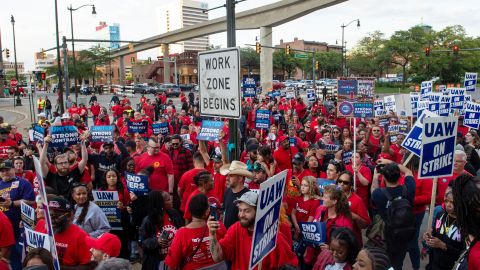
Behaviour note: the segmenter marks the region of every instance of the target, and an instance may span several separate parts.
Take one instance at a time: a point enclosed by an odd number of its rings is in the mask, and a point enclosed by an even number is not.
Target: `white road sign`
[[[199,76],[200,108],[200,116],[222,117],[236,119],[240,118],[241,114],[240,68],[240,51],[237,47],[224,49],[207,51],[199,53],[199,66],[198,64]]]

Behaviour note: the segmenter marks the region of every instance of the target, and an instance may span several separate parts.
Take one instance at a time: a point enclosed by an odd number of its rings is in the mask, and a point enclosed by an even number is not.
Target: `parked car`
[[[84,95],[89,95],[94,91],[92,86],[84,85],[86,86],[82,86],[80,89],[80,93]]]
[[[148,86],[148,85],[141,84],[137,84],[133,86],[133,92],[134,94],[138,93],[142,94],[146,94],[150,92],[150,90]]]
[[[188,91],[193,91],[193,89],[194,89],[196,85],[194,84],[180,84],[179,87],[181,91],[185,91],[190,92]]]
[[[181,91],[179,87],[177,85],[173,84],[163,84],[161,85],[160,86],[160,90],[161,92],[165,92],[167,97],[176,96],[174,97],[179,97]]]

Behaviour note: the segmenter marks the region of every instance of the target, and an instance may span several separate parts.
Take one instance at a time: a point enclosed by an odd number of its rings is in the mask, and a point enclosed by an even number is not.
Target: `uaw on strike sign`
[[[199,73],[200,116],[221,117],[236,119],[240,118],[241,112],[240,71],[240,52],[239,48],[226,48],[228,49],[215,50],[199,53],[199,63],[198,65]]]
[[[422,147],[420,159],[420,166],[418,178],[429,178],[436,177],[451,176],[453,172],[453,165],[457,131],[458,121],[456,117],[452,116],[450,117],[429,117],[424,119],[424,124],[422,136]]]

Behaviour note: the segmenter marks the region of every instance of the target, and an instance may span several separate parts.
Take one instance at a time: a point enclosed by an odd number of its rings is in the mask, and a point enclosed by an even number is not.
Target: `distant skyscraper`
[[[160,34],[172,31],[197,24],[208,20],[208,12],[203,13],[203,10],[208,9],[208,4],[204,2],[192,0],[172,0],[157,8],[157,13],[159,29]],[[182,53],[186,51],[205,51],[209,45],[209,36],[204,36],[180,42],[174,44],[170,44],[170,53]],[[159,55],[162,55],[161,50]]]
[[[96,26],[96,32],[98,39],[105,40],[112,40],[113,42],[108,43],[106,42],[99,43],[100,46],[106,48],[112,49],[116,49],[120,48],[120,43],[115,41],[120,41],[120,26],[118,23],[114,23],[114,24],[109,26],[106,22],[100,22],[98,26]]]

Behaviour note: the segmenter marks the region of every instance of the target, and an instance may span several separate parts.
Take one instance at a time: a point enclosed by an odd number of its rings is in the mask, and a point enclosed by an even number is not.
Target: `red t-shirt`
[[[292,164],[291,162],[293,157],[298,151],[299,150],[295,147],[290,147],[290,149],[285,149],[281,147],[280,147],[274,152],[273,156],[275,161],[277,161],[277,167],[278,167],[280,171],[282,171],[286,169],[290,169],[292,168]]]
[[[77,107],[72,107],[68,109],[68,113],[69,113],[71,117],[75,114],[80,114],[80,109]]]
[[[362,198],[353,192],[349,197],[348,199],[351,212],[354,213],[359,216],[366,221],[367,225],[371,224],[371,220],[368,213],[367,208],[363,202]],[[352,222],[354,227],[354,234],[355,232],[357,238],[360,242],[361,247],[363,245],[362,241],[362,237],[361,230],[356,224]]]
[[[169,266],[170,269],[174,269],[178,268],[184,259],[188,257],[191,259],[183,266],[182,270],[193,270],[215,264],[212,257],[209,249],[210,245],[210,239],[208,230],[206,227],[194,228],[187,228],[183,227],[178,230],[169,249],[169,251],[165,260],[165,264]],[[220,227],[217,233],[217,239],[222,239],[226,233],[226,227],[220,222]],[[197,251],[192,257],[192,255],[195,250]]]
[[[375,138],[371,135],[369,139],[370,145],[368,147],[368,154],[371,156],[373,156],[378,150],[380,146],[381,142],[380,143],[380,138],[378,139]]]
[[[283,201],[287,203],[288,205],[287,214],[290,215],[292,210],[295,208],[297,202],[297,198],[301,196],[299,189],[295,186],[294,186],[292,180],[291,182],[292,176],[292,171],[290,168],[287,172],[286,194],[287,195],[283,197]],[[299,186],[302,180],[305,176],[313,176],[309,170],[304,170],[300,173],[296,172],[298,173],[293,174],[298,180],[298,181]]]
[[[161,257],[162,259],[166,257],[169,251],[170,246],[177,232],[177,229],[173,223],[170,219],[167,213],[165,213],[163,219],[163,225],[161,228],[161,230],[157,230],[157,238],[159,238],[164,231],[168,232],[168,239],[167,237],[169,247],[165,248],[161,248],[160,251]]]
[[[8,140],[2,141],[4,142],[0,141],[0,159],[7,159],[8,157],[7,151],[9,146],[16,146],[16,142],[10,139],[6,139]]]
[[[212,173],[214,182],[214,186],[212,190],[208,193],[210,197],[211,196],[217,198],[221,204],[223,204],[224,194],[227,187],[226,183],[227,179],[227,176],[221,175],[221,174],[214,171],[213,167],[213,163],[212,160],[207,168],[207,169]],[[209,165],[212,164],[211,166]]]
[[[480,269],[480,244],[478,241],[470,250],[468,257],[468,270],[476,270]]]
[[[360,168],[359,172],[368,180],[369,184],[365,186],[360,182],[358,175],[356,175],[356,179],[355,182],[356,186],[356,190],[355,192],[362,200],[365,206],[368,207],[369,205],[369,195],[370,191],[369,186],[371,184],[372,180],[372,174],[369,168],[363,165]],[[353,174],[354,173],[352,164],[346,166],[346,170]]]
[[[448,177],[442,177],[438,178],[437,188],[437,192],[435,205],[440,205],[444,202],[444,198],[445,192],[450,182],[450,181],[454,181],[458,176],[462,174],[466,174],[471,175],[471,174],[464,170],[463,172],[459,173],[457,173],[454,171],[452,176]]]
[[[320,205],[320,200],[311,198],[307,200],[305,200],[303,196],[300,197],[298,197],[295,208],[296,212],[296,215],[295,215],[297,222],[308,222],[309,217],[314,217],[315,212],[319,205]]]
[[[97,116],[101,113],[100,112],[101,107],[98,105],[92,105],[90,108],[90,110],[92,114],[92,115]]]
[[[328,244],[330,243],[330,239],[331,231],[333,227],[346,227],[352,230],[353,230],[353,224],[351,219],[343,215],[338,215],[334,218],[330,219],[328,217],[328,208],[323,205],[322,205],[317,208],[314,218],[314,221],[317,221],[326,222],[327,245]]]
[[[74,266],[83,265],[89,263],[91,258],[90,248],[87,244],[86,239],[89,235],[79,227],[73,224],[71,224],[66,230],[58,234],[55,234],[54,236],[56,247],[60,262],[60,265],[69,266]],[[47,233],[45,226],[40,226],[40,224],[45,225],[44,221],[37,223],[36,232]]]
[[[29,170],[24,170],[23,173],[16,173],[16,176],[21,177],[29,181],[32,185],[33,187],[34,178],[35,176],[33,172]]]
[[[402,164],[403,158],[403,154],[401,154],[401,147],[400,147],[396,144],[394,144],[390,146],[390,148],[394,153],[393,158],[396,163],[401,164]]]
[[[185,205],[184,218],[186,220],[191,220],[192,218],[191,214],[188,208],[188,206],[190,202],[191,198],[192,198],[197,195],[201,193],[200,190],[196,189],[190,194],[190,195],[187,200]]]
[[[146,152],[139,156],[135,157],[136,173],[149,166],[153,166],[154,170],[152,174],[149,178],[149,188],[152,190],[160,190],[164,191],[169,192],[168,175],[173,175],[173,165],[170,157],[166,154],[160,151],[157,155],[151,156]]]
[[[252,244],[252,238],[253,232],[251,232],[241,226],[240,222],[235,222],[228,230],[224,238],[219,241],[225,259],[231,261],[232,263],[231,269],[240,270],[248,270],[249,261]],[[298,262],[297,258],[291,249],[282,233],[277,233],[277,246],[272,252],[263,259],[262,264],[262,270],[277,269],[286,264],[290,264],[294,266],[298,266]],[[258,269],[258,267],[252,269]]]
[[[182,196],[181,200],[180,210],[185,213],[185,209],[189,206],[186,203],[192,192],[198,188],[195,184],[193,179],[199,172],[204,171],[204,169],[194,168],[193,168],[182,175],[178,184],[178,188],[182,190]]]
[[[432,187],[433,183],[432,179],[418,179],[418,174],[414,172],[413,176],[415,180],[416,188],[414,200],[413,211],[414,214],[418,214],[424,212],[425,212],[427,205],[429,205],[431,200],[432,191]]]
[[[11,246],[15,244],[15,241],[13,229],[12,225],[8,217],[1,211],[0,212],[0,248],[5,248]]]

